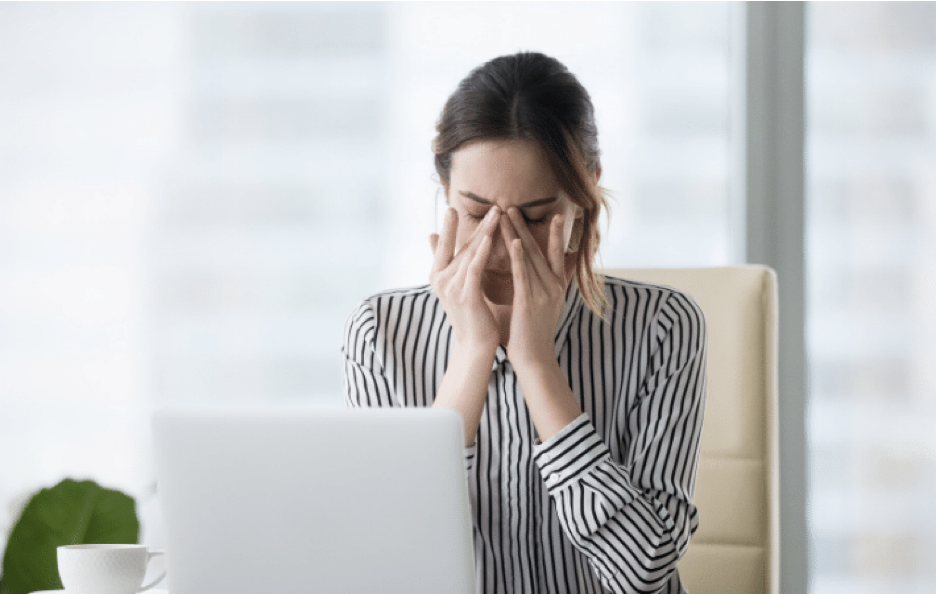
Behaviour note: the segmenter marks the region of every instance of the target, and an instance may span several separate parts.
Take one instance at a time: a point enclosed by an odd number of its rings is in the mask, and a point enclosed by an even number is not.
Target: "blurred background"
[[[137,497],[144,520],[143,543],[158,542],[148,416],[153,407],[182,401],[341,405],[341,344],[344,319],[361,299],[380,289],[427,283],[430,235],[442,203],[430,148],[436,119],[447,96],[470,69],[499,54],[538,50],[562,60],[593,95],[603,153],[603,184],[614,196],[600,251],[603,266],[716,266],[745,262],[745,200],[739,183],[738,89],[744,87],[741,3],[88,3],[2,3],[0,7],[0,547],[11,524],[7,505],[64,477],[89,478]],[[806,191],[805,195],[807,515],[808,575],[790,578],[813,594],[936,592],[936,342],[936,3],[807,3],[806,10]]]

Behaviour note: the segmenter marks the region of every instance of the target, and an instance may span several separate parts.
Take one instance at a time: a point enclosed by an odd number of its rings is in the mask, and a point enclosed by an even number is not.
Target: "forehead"
[[[451,192],[469,192],[501,205],[507,205],[531,200],[557,196],[560,189],[545,153],[539,145],[531,141],[517,140],[487,140],[470,143],[453,153],[450,180]]]

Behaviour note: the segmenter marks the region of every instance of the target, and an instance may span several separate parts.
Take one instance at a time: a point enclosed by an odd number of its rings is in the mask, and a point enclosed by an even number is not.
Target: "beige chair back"
[[[674,269],[607,269],[602,272],[611,276],[674,287],[692,295],[706,315],[709,340],[707,397],[695,498],[700,514],[700,525],[678,569],[690,594],[777,594],[779,590],[779,516],[777,426],[777,285],[775,273],[767,267],[754,265],[718,268]]]

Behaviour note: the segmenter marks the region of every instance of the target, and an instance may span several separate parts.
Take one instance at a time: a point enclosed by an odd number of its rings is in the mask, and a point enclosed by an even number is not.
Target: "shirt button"
[[[553,473],[555,474],[550,475],[547,480],[547,485],[552,486],[556,484],[561,480],[561,476],[557,473]]]

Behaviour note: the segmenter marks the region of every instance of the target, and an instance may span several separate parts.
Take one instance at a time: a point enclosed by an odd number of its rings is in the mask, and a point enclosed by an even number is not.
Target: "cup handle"
[[[148,590],[152,588],[164,579],[166,575],[165,569],[154,581],[147,585],[141,587],[137,592],[142,592]],[[164,555],[164,551],[151,551],[153,552],[148,552],[147,565],[152,558],[156,556]]]

